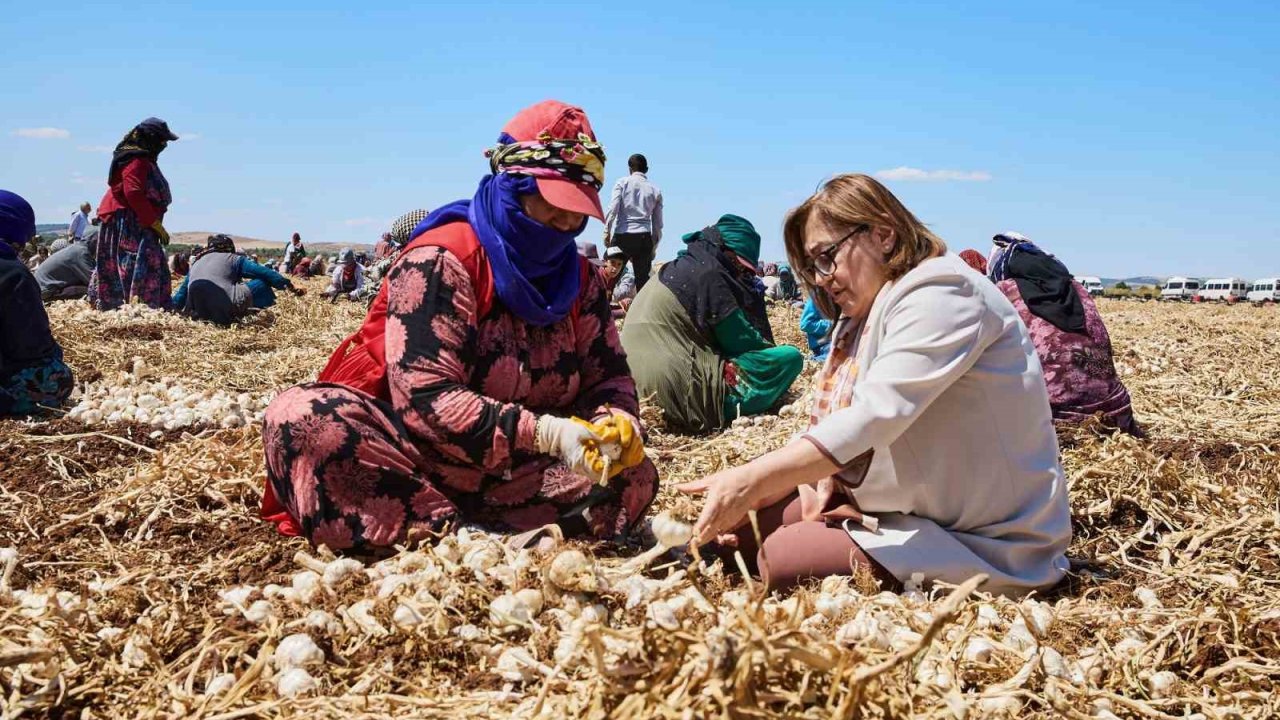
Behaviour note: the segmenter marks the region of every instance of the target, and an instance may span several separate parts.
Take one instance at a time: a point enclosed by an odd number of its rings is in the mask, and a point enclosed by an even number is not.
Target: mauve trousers
[[[870,571],[886,590],[899,590],[900,584],[892,574],[863,551],[837,521],[807,520],[802,519],[801,502],[797,492],[758,512],[756,516],[764,546],[758,545],[750,522],[737,530],[738,546],[751,571],[755,570],[769,589],[783,591],[810,580],[818,580],[830,576],[851,576],[862,568]],[[754,558],[756,568],[749,566]]]

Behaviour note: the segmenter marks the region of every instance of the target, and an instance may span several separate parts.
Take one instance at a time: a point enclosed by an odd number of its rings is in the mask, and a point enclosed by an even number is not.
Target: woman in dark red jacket
[[[157,158],[170,141],[177,140],[164,121],[157,118],[148,118],[131,130],[115,149],[109,172],[108,189],[98,209],[102,224],[88,295],[91,304],[98,310],[113,310],[135,298],[156,309],[169,309],[171,293],[170,274],[164,250],[170,238],[161,221],[172,199],[168,183],[157,164]]]

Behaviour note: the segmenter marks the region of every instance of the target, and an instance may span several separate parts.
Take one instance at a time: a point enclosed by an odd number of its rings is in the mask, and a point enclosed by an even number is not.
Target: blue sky
[[[135,122],[157,114],[183,137],[161,157],[177,198],[166,223],[171,230],[221,231],[281,241],[296,229],[313,241],[372,242],[398,213],[470,196],[486,165],[481,153],[516,109],[551,96],[584,106],[610,155],[608,185],[625,173],[625,157],[643,151],[665,196],[668,236],[658,255],[674,255],[680,235],[731,211],[752,219],[765,237],[765,258],[780,258],[782,217],[827,176],[844,171],[883,173],[894,192],[955,249],[988,247],[992,233],[1017,229],[1062,257],[1077,274],[1280,275],[1280,2],[907,3],[403,3],[269,3],[228,0],[217,3],[130,3],[126,11],[96,3],[32,3],[6,13],[0,98],[0,185],[32,200],[41,222],[60,222],[81,199],[100,200],[110,149]],[[602,227],[593,221],[586,236],[598,239]]]

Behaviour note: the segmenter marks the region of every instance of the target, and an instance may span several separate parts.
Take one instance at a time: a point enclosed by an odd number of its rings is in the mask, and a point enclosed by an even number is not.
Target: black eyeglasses
[[[837,264],[834,256],[846,242],[870,227],[866,225],[859,225],[844,236],[817,254],[810,266],[811,270],[820,276],[830,276],[836,268]]]

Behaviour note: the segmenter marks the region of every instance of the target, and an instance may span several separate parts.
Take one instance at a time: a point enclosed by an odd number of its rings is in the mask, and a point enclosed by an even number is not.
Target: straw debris
[[[1079,429],[1063,437],[1075,530],[1070,581],[1046,596],[1014,601],[977,592],[977,578],[957,588],[922,586],[900,595],[879,592],[864,578],[832,578],[779,598],[674,549],[635,564],[640,552],[546,538],[536,549],[513,550],[504,537],[472,528],[381,560],[342,558],[277,535],[255,517],[265,472],[255,412],[244,413],[246,428],[203,423],[169,429],[131,421],[91,425],[70,417],[0,424],[0,717],[311,717],[567,716],[666,717],[1273,717],[1280,713],[1280,455],[1280,323],[1273,308],[1179,306],[1102,301],[1120,364],[1150,438],[1143,440]],[[54,328],[82,382],[110,385],[123,374],[168,377],[198,391],[261,398],[312,377],[337,341],[360,322],[362,307],[282,296],[279,308],[227,330],[138,309],[102,316],[66,302],[50,309]],[[668,541],[682,537],[698,506],[669,488],[782,445],[806,424],[810,368],[780,412],[703,438],[668,434],[651,406],[643,413],[654,425],[648,450],[665,478],[651,534]],[[794,309],[772,309],[778,339],[804,347]]]

